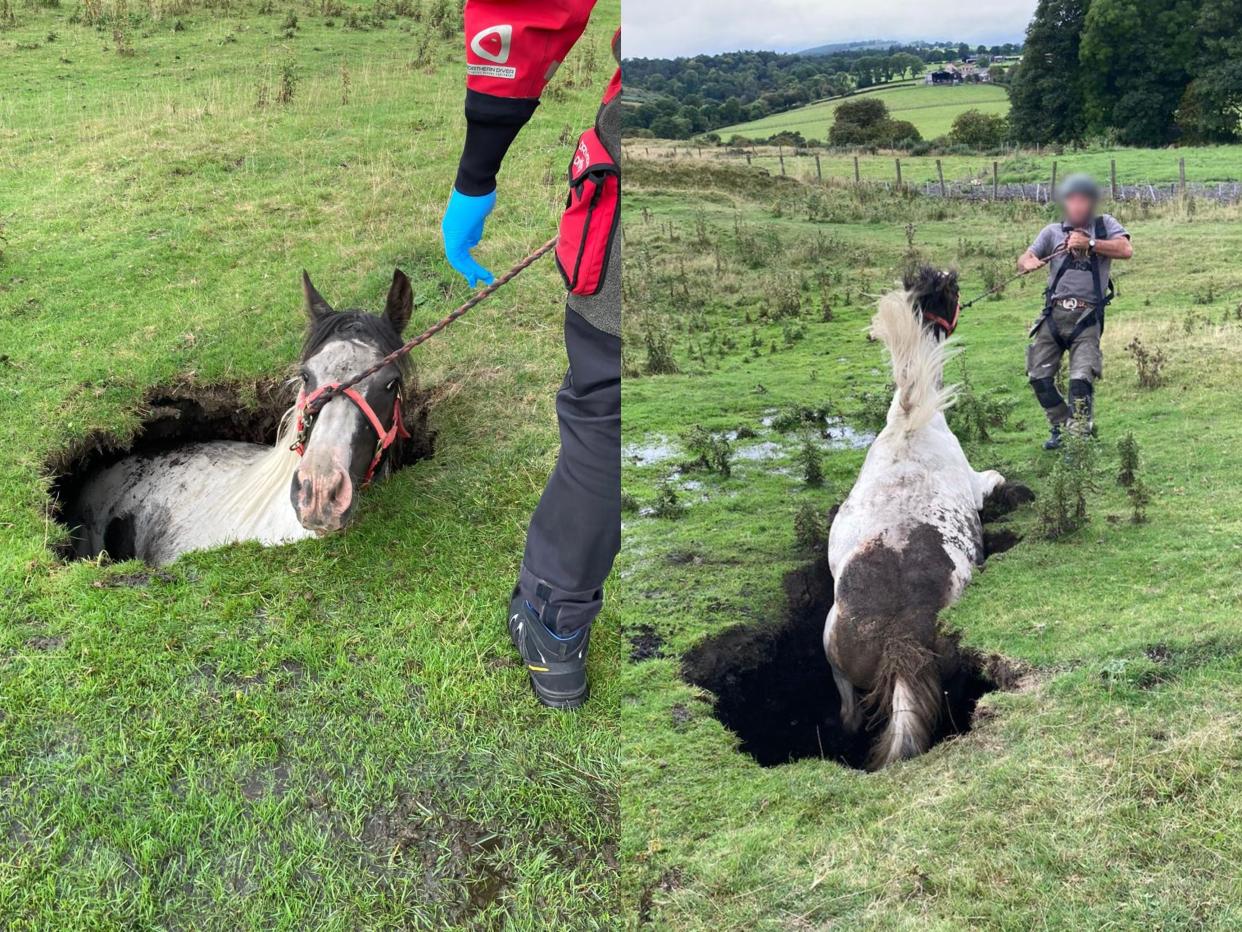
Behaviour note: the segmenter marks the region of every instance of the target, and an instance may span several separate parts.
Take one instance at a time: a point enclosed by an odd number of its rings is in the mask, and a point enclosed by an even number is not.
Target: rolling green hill
[[[909,84],[869,92],[884,100],[895,119],[907,120],[914,124],[925,138],[933,138],[947,133],[957,115],[965,110],[976,109],[986,113],[1007,114],[1010,108],[1006,91],[1002,87],[991,85],[930,86]],[[734,134],[755,138],[767,138],[782,131],[799,132],[808,139],[826,139],[837,107],[851,96],[826,100],[758,120],[727,127],[717,131],[725,140]]]

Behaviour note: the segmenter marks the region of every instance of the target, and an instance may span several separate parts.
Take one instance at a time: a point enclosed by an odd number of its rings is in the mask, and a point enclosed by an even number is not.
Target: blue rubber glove
[[[495,191],[482,196],[467,196],[454,189],[449,200],[442,222],[442,232],[446,257],[452,267],[463,276],[472,289],[480,284],[491,285],[495,279],[492,273],[475,261],[470,251],[481,241],[484,230],[484,222],[495,207],[497,196]]]

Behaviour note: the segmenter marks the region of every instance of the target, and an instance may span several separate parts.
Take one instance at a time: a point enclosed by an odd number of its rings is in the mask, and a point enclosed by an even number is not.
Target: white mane
[[[958,385],[945,386],[942,381],[943,367],[957,352],[948,341],[937,340],[929,326],[924,325],[916,307],[914,296],[911,292],[894,291],[881,298],[871,328],[872,335],[883,342],[889,354],[895,383],[897,387],[889,412],[888,425],[908,435],[928,425],[937,413],[950,407],[956,399]]]

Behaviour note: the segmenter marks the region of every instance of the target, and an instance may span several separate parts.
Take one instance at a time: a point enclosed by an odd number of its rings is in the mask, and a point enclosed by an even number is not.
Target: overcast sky
[[[824,44],[872,39],[965,41],[990,44],[1021,39],[1038,0],[925,0],[913,3],[908,0],[702,0],[623,0],[624,54],[628,57],[671,57],[747,49],[793,51]]]

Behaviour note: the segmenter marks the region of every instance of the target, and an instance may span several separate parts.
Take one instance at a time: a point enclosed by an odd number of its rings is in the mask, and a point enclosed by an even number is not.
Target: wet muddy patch
[[[841,725],[840,700],[822,645],[824,622],[833,601],[833,584],[826,559],[785,575],[784,584],[788,604],[786,616],[781,622],[737,625],[703,641],[683,657],[682,674],[685,680],[714,694],[714,715],[739,738],[739,750],[767,768],[810,758],[830,761],[863,770],[871,743],[878,732],[864,728],[852,734]],[[932,745],[970,731],[979,699],[990,692],[1015,688],[1021,671],[1003,659],[960,648],[961,662],[956,672],[944,681],[946,707]]]
[[[53,518],[69,531],[69,539],[56,549],[62,560],[97,556],[76,551],[73,538],[76,522],[71,507],[85,483],[99,472],[132,455],[153,456],[168,454],[190,444],[217,441],[235,441],[271,447],[275,443],[282,419],[296,399],[293,385],[281,380],[267,380],[202,384],[186,381],[151,389],[140,402],[140,427],[129,437],[106,431],[95,431],[49,458],[44,471],[51,481],[50,508]],[[434,433],[428,425],[430,393],[407,389],[403,414],[410,436],[394,466],[399,470],[434,453]],[[151,579],[143,573],[141,580],[134,585],[144,585]]]

